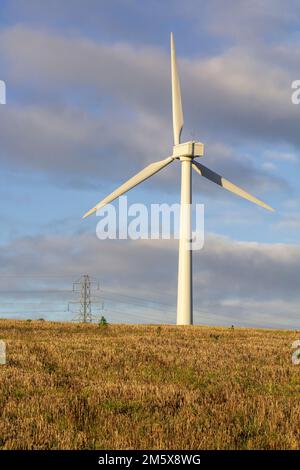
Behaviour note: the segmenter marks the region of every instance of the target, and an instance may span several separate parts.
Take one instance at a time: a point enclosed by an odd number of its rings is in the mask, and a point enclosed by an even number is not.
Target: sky
[[[55,0],[44,2],[36,0],[0,0],[0,79],[6,82],[7,104],[0,106],[0,183],[2,229],[0,235],[0,317],[34,318],[41,317],[54,320],[71,320],[73,313],[68,310],[68,301],[78,301],[78,294],[72,291],[72,283],[83,274],[89,274],[100,281],[100,291],[95,292],[95,301],[104,302],[104,314],[110,322],[153,323],[174,323],[176,319],[177,263],[177,242],[164,240],[98,240],[96,236],[97,216],[81,221],[83,214],[117,186],[151,162],[167,157],[172,151],[171,93],[170,84],[170,32],[174,31],[182,92],[184,119],[183,140],[197,139],[205,144],[203,163],[274,207],[276,212],[270,213],[219,188],[193,173],[193,200],[205,207],[205,241],[203,249],[193,253],[195,324],[251,326],[300,329],[300,239],[299,232],[300,106],[291,103],[292,81],[300,79],[300,0],[220,1],[187,1],[89,0]],[[179,203],[180,166],[175,163],[127,194],[129,203]]]

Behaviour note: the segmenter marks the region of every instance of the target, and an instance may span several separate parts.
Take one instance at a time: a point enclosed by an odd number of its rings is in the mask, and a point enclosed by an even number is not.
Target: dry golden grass
[[[7,341],[7,365],[0,366],[0,448],[9,449],[300,449],[300,366],[291,365],[291,342],[300,338],[300,333],[289,331],[193,327],[109,325],[107,329],[92,325],[0,320],[0,338]]]

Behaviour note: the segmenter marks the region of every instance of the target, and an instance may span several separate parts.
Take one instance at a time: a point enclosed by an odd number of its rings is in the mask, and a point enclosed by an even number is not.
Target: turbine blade
[[[192,165],[195,171],[199,173],[202,176],[224,188],[233,193],[256,204],[270,211],[275,211],[272,207],[248,193],[239,187],[229,181],[220,175],[214,172],[208,168],[201,164],[195,161],[193,161]]]
[[[165,159],[154,163],[149,165],[122,185],[101,201],[84,215],[83,218],[87,217],[125,193],[142,182],[150,177],[171,163],[174,159],[173,157],[169,157]]]
[[[183,117],[181,97],[180,84],[176,60],[176,55],[173,32],[171,35],[171,65],[172,87],[172,103],[173,125],[174,141],[174,145],[180,144],[180,137],[184,122]]]

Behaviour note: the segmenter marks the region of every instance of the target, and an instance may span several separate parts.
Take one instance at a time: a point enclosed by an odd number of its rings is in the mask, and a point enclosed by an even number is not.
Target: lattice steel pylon
[[[92,301],[92,287],[96,286],[97,290],[99,290],[99,282],[93,279],[87,274],[85,274],[77,281],[73,283],[73,292],[80,292],[80,300],[73,302],[69,302],[68,309],[70,312],[70,304],[78,304],[80,307],[79,312],[72,312],[76,314],[76,318],[75,316],[74,321],[85,322],[83,323],[91,322],[97,318],[92,312],[92,304],[99,304],[99,301]],[[103,303],[102,306],[103,309]]]

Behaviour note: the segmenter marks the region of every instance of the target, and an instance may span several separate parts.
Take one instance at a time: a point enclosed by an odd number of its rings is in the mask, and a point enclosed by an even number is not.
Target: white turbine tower
[[[237,195],[271,211],[275,210],[260,200],[240,188],[198,162],[194,159],[204,155],[204,148],[203,143],[192,141],[181,143],[180,138],[184,122],[182,108],[180,86],[179,78],[177,69],[175,49],[173,34],[171,32],[171,60],[172,94],[173,127],[174,141],[172,156],[160,161],[151,164],[130,179],[106,197],[84,215],[83,218],[88,216],[125,193],[164,168],[176,159],[180,160],[181,164],[181,199],[178,277],[177,316],[177,325],[189,325],[193,324],[193,305],[192,282],[192,252],[190,244],[191,236],[191,205],[192,201],[191,186],[192,177],[191,172],[192,168],[202,176]]]

